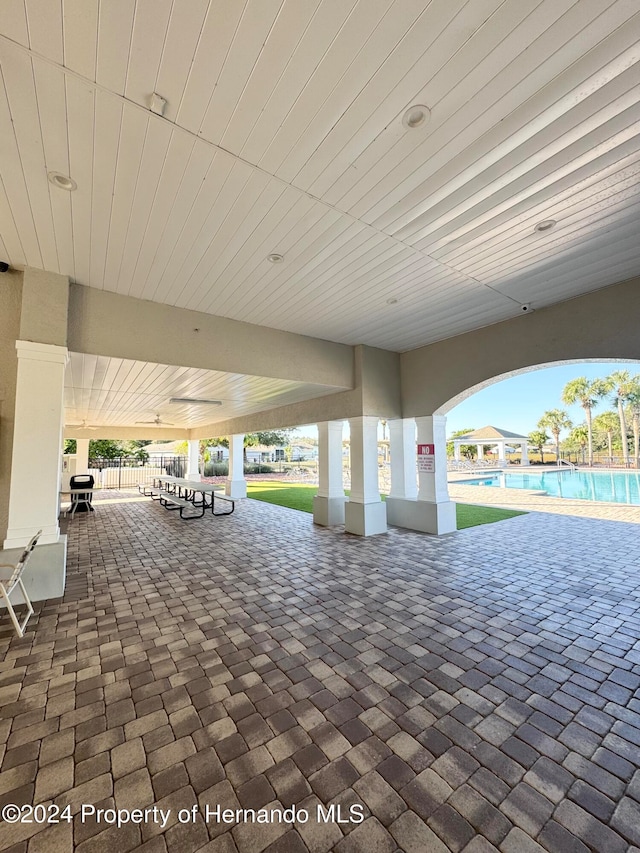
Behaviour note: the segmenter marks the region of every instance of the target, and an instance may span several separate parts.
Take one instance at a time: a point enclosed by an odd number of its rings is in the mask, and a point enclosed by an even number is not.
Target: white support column
[[[461,461],[461,445],[456,443],[454,443],[454,459],[457,463]]]
[[[197,482],[201,480],[201,477],[199,469],[199,440],[195,439],[189,439],[188,444],[187,479]]]
[[[89,467],[88,463],[89,457],[89,439],[76,439],[76,467],[75,474],[84,474],[88,473]]]
[[[391,485],[389,498],[416,500],[418,492],[416,470],[416,428],[414,419],[394,419],[388,421],[390,440],[391,470]]]
[[[244,498],[247,494],[247,486],[243,468],[244,464],[244,434],[237,434],[229,437],[229,467],[228,478],[225,485],[225,493],[229,496],[235,498]]]
[[[447,480],[446,439],[446,417],[441,416],[417,418],[417,444],[434,445],[434,453],[424,457],[424,461],[418,458],[419,468],[418,473],[419,487],[417,500],[387,499],[388,522],[405,528],[433,534],[442,534],[452,532],[457,529],[455,504],[449,498]],[[424,465],[424,470],[420,470],[420,465]]]
[[[61,481],[60,449],[62,444],[64,375],[68,354],[66,347],[16,340],[18,361],[7,537],[4,543],[5,550],[24,546],[38,529],[42,529],[41,544],[57,543],[60,537],[58,521],[59,496]],[[61,595],[64,588],[64,575],[61,590],[56,594]]]
[[[318,456],[319,486],[317,495],[313,498],[313,520],[316,525],[328,526],[344,524],[345,516],[345,503],[347,499],[344,493],[342,463],[342,444],[343,422],[338,421],[318,423]]]
[[[387,528],[385,505],[380,498],[378,479],[377,440],[378,418],[369,416],[350,419],[351,489],[349,501],[345,505],[345,532],[367,536],[386,532]]]
[[[410,525],[413,529],[435,534],[450,533],[457,529],[456,516],[456,505],[449,497],[449,488],[447,484],[447,439],[446,428],[447,420],[444,415],[434,415],[424,418],[415,418],[418,429],[418,444],[429,444],[434,446],[434,455],[433,462],[425,466],[425,470],[418,470],[418,501],[420,525]]]
[[[498,441],[498,460],[501,462],[506,462],[505,444],[504,441]]]
[[[391,468],[391,487],[389,496],[386,501],[388,523],[399,527],[411,527],[416,510],[418,493],[416,463],[416,427],[414,419],[396,419],[388,421],[390,432]]]
[[[478,461],[480,461],[484,459],[484,445],[482,444],[478,444],[476,445],[477,449],[477,457]]]
[[[528,446],[527,442],[521,442],[521,466],[528,466],[529,464],[528,450]]]

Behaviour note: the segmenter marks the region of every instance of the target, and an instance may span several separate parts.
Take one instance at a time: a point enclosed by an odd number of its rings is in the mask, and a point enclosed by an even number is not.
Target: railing
[[[450,472],[475,472],[484,468],[489,468],[493,469],[505,467],[507,463],[506,460],[501,460],[493,461],[485,459],[473,461],[453,460],[448,460],[447,465],[447,470]]]
[[[134,457],[100,458],[93,458],[89,460],[89,473],[93,474],[98,487],[108,489],[124,489],[136,487],[139,482],[150,480],[153,476],[166,475],[184,478],[187,467],[187,458],[182,456],[153,456],[147,461],[142,461]]]
[[[558,468],[562,465],[566,465],[571,469],[569,470],[575,471],[577,466],[573,463],[565,459],[561,458],[557,460]]]

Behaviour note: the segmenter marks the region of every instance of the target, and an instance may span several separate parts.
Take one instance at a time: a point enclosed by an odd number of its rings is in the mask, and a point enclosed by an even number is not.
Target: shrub
[[[204,466],[204,477],[219,476],[228,476],[228,462],[206,462]]]
[[[263,463],[253,463],[244,465],[244,474],[252,474],[273,473],[274,469],[273,467],[267,464]]]

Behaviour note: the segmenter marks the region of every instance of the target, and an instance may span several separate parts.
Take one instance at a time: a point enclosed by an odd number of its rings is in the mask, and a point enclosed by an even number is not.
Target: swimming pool
[[[545,491],[548,495],[575,499],[636,505],[640,505],[640,472],[614,472],[578,470],[525,472],[512,473],[501,472],[471,479],[456,481],[459,485],[479,485],[484,486]]]

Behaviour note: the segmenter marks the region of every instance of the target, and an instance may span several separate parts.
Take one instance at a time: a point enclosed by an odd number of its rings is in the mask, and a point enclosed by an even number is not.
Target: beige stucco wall
[[[331,420],[340,420],[358,416],[361,408],[361,393],[359,388],[353,390],[330,395],[299,403],[267,410],[248,416],[228,420],[191,430],[190,438],[204,438],[285,428]]]
[[[189,435],[193,438],[202,438],[290,427],[331,420],[341,420],[368,415],[384,418],[400,417],[399,354],[366,346],[360,345],[354,348],[354,379],[355,387],[351,390],[316,398],[312,400],[264,411],[254,415],[233,419],[192,430]]]
[[[404,417],[426,416],[435,413],[445,413],[464,398],[499,379],[528,369],[560,362],[615,359],[622,360],[640,360],[640,277],[526,315],[401,354],[402,407]]]
[[[22,303],[19,334],[21,340],[63,346],[67,346],[68,303],[69,297],[69,279],[65,276],[41,270],[26,268],[23,274]]]
[[[71,288],[69,310],[69,350],[156,363],[209,369],[241,374],[263,376],[330,386],[342,389],[352,388],[354,383],[353,348],[349,346],[124,296],[73,284]]]
[[[22,291],[22,272],[12,271],[0,275],[0,541],[5,539],[7,531],[11,461],[13,438],[17,361],[15,342],[19,338]]]
[[[357,383],[362,389],[362,415],[369,416],[377,416],[381,418],[398,418],[402,416],[401,401],[400,372],[400,355],[397,353],[367,346],[357,346],[356,351],[356,371]]]

